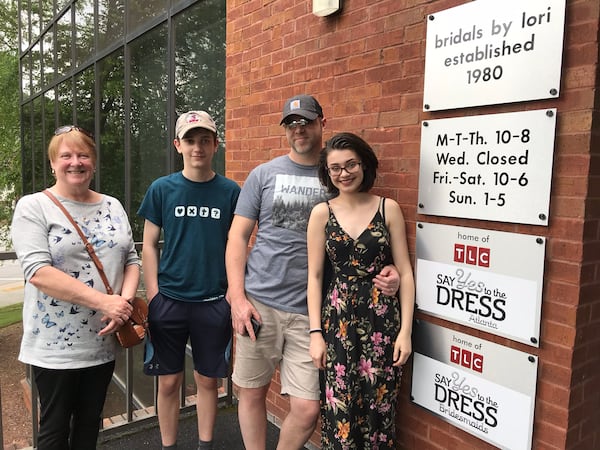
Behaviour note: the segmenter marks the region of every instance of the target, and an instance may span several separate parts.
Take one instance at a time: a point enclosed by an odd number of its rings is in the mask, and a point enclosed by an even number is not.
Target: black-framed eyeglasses
[[[292,130],[293,130],[299,126],[303,127],[307,126],[313,122],[313,120],[310,120],[302,118],[302,119],[295,120],[288,122],[284,122],[283,126],[287,129]]]
[[[356,173],[359,169],[362,163],[358,161],[350,161],[344,166],[332,166],[327,168],[328,173],[331,175],[337,176],[341,174],[344,169],[348,174]]]
[[[54,131],[54,135],[57,136],[63,134],[68,133],[74,130],[80,132],[84,134],[93,140],[94,138],[93,134],[85,129],[78,126],[72,125],[66,125],[58,128]]]

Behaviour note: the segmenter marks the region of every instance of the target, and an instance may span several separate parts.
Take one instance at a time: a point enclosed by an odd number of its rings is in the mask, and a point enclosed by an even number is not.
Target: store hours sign
[[[419,180],[419,197],[418,212],[423,214],[539,225],[548,225],[548,218],[556,120],[556,109],[548,109],[508,113],[430,120],[422,122]]]
[[[519,450],[531,449],[538,361],[536,356],[422,321],[415,323],[413,335],[413,368],[411,394],[413,402],[432,412],[451,424],[473,435],[502,449]]]
[[[559,97],[560,89],[565,13],[565,0],[503,0],[499,1],[475,1],[439,12],[428,16],[424,86],[424,110],[431,111]]]

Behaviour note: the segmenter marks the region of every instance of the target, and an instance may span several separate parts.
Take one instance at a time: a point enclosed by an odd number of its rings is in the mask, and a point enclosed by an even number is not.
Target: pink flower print
[[[380,403],[378,408],[378,412],[384,414],[388,413],[390,411],[391,407],[392,406],[388,403]]]
[[[379,316],[383,316],[387,312],[388,306],[386,305],[382,305],[380,304],[375,310],[376,314]]]
[[[337,412],[337,400],[334,395],[333,389],[329,387],[326,387],[325,392],[326,404],[335,412]]]
[[[372,382],[370,383],[374,382],[375,376],[377,372],[376,368],[372,367],[372,363],[371,359],[367,360],[362,356],[359,365],[359,376],[367,378]]]
[[[346,366],[339,363],[337,363],[334,367],[336,374],[335,380],[336,384],[341,391],[345,390],[346,386],[343,376],[344,377],[346,373]]]
[[[379,438],[379,434],[380,433],[376,432],[374,434],[370,436],[369,440],[371,441],[371,449],[374,450],[379,449],[379,443],[378,445]]]
[[[340,300],[338,288],[336,287],[335,286],[331,293],[331,304],[339,313],[339,298]]]
[[[381,332],[376,332],[371,336],[371,340],[375,346],[380,345],[383,341],[383,336]]]
[[[336,372],[336,377],[341,377],[345,375],[346,371],[346,366],[339,363],[336,363],[334,367]]]
[[[325,402],[328,407],[332,409],[334,413],[337,413],[339,408],[340,409],[345,412],[347,408],[345,403],[342,398],[335,397],[334,389],[329,386],[325,386]]]

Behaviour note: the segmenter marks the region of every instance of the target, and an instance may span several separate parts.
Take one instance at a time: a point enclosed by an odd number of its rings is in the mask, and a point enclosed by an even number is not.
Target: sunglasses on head
[[[93,140],[94,138],[92,133],[78,126],[72,125],[66,125],[58,128],[54,131],[54,135],[58,136],[59,135],[63,134],[68,133],[74,130],[80,132],[84,134]]]

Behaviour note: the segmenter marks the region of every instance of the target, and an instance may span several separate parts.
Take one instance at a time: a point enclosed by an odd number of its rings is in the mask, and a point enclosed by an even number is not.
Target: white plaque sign
[[[424,110],[430,111],[559,97],[565,15],[565,0],[504,0],[500,1],[474,1],[430,15],[427,20],[427,34],[424,83]]]
[[[419,180],[419,213],[425,214],[541,225],[548,225],[548,220],[556,119],[556,109],[530,111],[441,119],[424,121],[422,125]]]
[[[416,231],[416,302],[420,310],[445,319],[537,347],[539,342],[545,249],[545,238],[537,236],[419,222]]]
[[[413,402],[436,414],[449,423],[502,449],[519,450],[531,449],[538,359],[532,355],[419,320],[414,329],[414,354],[411,395]]]

